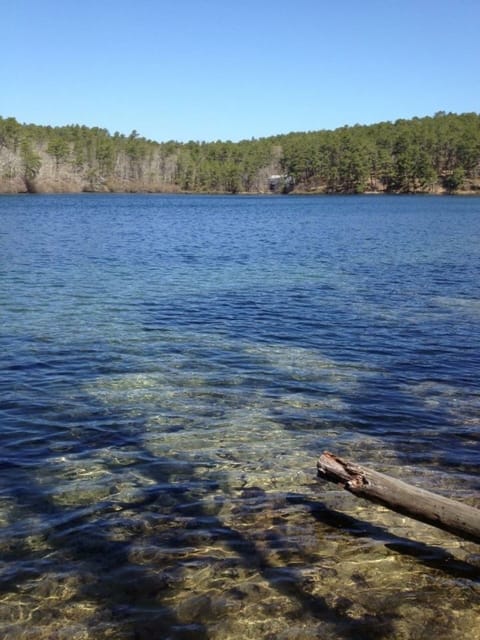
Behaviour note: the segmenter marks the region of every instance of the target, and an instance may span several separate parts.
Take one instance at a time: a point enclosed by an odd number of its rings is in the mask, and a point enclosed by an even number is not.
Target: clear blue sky
[[[479,0],[38,0],[7,0],[2,7],[0,84],[1,90],[0,115],[38,124],[59,125],[77,123],[129,134],[133,129],[153,140],[233,140],[299,131],[314,130],[434,114],[439,111],[480,112],[480,4]]]

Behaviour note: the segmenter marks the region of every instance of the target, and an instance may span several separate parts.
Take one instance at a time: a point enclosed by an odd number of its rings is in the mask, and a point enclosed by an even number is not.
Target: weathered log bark
[[[480,510],[456,501],[410,485],[402,481],[344,460],[328,452],[324,452],[320,457],[317,464],[318,476],[330,481],[342,484],[345,489],[355,495],[383,505],[397,512],[447,531],[463,538],[480,544]]]

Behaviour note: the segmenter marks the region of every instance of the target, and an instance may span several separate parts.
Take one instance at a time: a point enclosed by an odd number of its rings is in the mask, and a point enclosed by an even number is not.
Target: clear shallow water
[[[86,195],[0,197],[0,394],[0,631],[3,638],[137,639],[262,638],[479,638],[480,562],[479,547],[360,501],[315,478],[316,460],[324,448],[478,506],[480,447],[480,200],[467,198],[387,197],[207,197]]]

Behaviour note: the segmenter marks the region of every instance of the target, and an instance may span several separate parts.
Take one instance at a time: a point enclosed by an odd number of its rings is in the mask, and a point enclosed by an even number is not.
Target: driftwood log
[[[328,452],[324,452],[320,457],[317,464],[318,476],[341,485],[352,494],[383,505],[397,512],[480,544],[480,510],[456,501],[410,485],[400,480],[366,468],[342,459]]]

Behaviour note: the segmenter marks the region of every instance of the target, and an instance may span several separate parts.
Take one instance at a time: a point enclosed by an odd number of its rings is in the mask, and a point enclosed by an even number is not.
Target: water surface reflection
[[[0,628],[4,638],[134,639],[325,638],[475,638],[480,599],[478,548],[474,545],[359,500],[316,479],[316,459],[324,448],[478,506],[479,325],[475,321],[480,294],[475,271],[480,223],[463,200],[442,200],[435,214],[436,232],[429,247],[420,244],[434,215],[424,199],[396,200],[391,212],[365,199],[60,198],[12,199],[16,207],[2,212],[10,262],[1,291],[4,313],[1,341],[2,445],[0,464]],[[447,238],[463,251],[453,252]],[[403,236],[415,220],[418,228]]]

